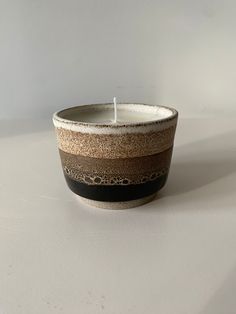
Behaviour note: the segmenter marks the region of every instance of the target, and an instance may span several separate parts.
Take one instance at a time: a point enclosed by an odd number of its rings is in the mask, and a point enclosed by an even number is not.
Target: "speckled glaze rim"
[[[178,116],[178,111],[172,107],[160,105],[139,103],[118,103],[117,105],[121,107],[133,106],[137,108],[138,106],[143,109],[144,112],[148,112],[148,107],[153,113],[153,108],[155,108],[157,112],[162,109],[169,111],[170,115],[157,120],[153,120],[141,122],[130,122],[115,124],[95,123],[91,122],[75,121],[63,118],[63,114],[70,112],[76,111],[99,110],[103,108],[106,109],[113,109],[113,103],[98,103],[96,104],[88,104],[71,107],[58,111],[53,114],[53,123],[56,128],[61,128],[66,129],[72,131],[84,133],[101,133],[105,134],[126,133],[134,133],[139,132],[144,133],[163,128],[170,127],[176,124]],[[136,112],[139,110],[135,110]]]

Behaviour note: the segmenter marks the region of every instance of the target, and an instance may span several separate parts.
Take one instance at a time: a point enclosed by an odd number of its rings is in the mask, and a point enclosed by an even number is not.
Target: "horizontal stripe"
[[[112,184],[114,185],[135,183],[135,184],[151,180],[154,180],[158,177],[168,172],[172,154],[172,146],[171,148],[158,154],[147,156],[130,158],[108,159],[93,158],[70,154],[59,150],[64,172],[72,179],[89,184],[105,184],[107,185]]]
[[[153,181],[141,184],[122,186],[111,186],[91,185],[87,185],[87,184],[72,180],[71,178],[65,175],[66,180],[69,187],[74,193],[81,196],[85,198],[99,201],[116,202],[127,201],[142,198],[155,193],[159,190],[164,186],[167,179],[168,173]]]
[[[143,134],[141,133],[119,135],[103,134],[90,134],[80,133],[59,128],[56,130],[58,145],[61,150],[72,154],[97,158],[107,158],[111,159],[133,157],[137,157],[151,155],[159,153],[168,149],[173,145],[176,126],[173,126],[158,132],[151,132]]]

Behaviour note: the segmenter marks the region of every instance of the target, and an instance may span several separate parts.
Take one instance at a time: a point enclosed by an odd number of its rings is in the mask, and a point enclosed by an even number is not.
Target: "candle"
[[[155,121],[167,118],[172,115],[172,111],[168,108],[162,106],[146,105],[140,104],[122,103],[116,104],[116,97],[113,98],[113,104],[105,104],[85,105],[73,108],[64,112],[63,117],[68,120],[85,123],[98,124],[129,124],[145,122],[151,121]]]
[[[117,123],[117,108],[116,97],[113,98],[114,108],[114,123]]]
[[[166,182],[170,165],[178,114],[175,109],[163,106],[138,104],[117,103],[114,97],[113,103],[84,105],[65,109],[54,114],[53,119],[56,130],[58,144],[64,175],[69,187],[75,194],[79,195],[80,199],[93,206],[107,208],[127,208],[137,206],[150,201]]]

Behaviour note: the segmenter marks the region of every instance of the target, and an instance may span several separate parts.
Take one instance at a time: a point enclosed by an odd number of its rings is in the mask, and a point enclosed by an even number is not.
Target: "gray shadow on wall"
[[[165,188],[160,193],[160,197],[164,197],[182,194],[192,191],[209,184],[233,173],[236,171],[236,130],[231,132],[230,132],[181,146],[175,148],[171,166],[170,174]]]

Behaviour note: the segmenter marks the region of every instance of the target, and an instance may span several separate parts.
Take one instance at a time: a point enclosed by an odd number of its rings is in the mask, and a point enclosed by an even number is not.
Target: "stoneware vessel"
[[[83,200],[93,206],[102,208],[117,209],[136,207],[153,199],[155,195],[166,183],[170,165],[178,114],[175,109],[163,106],[139,104],[119,104],[119,108],[124,111],[137,110],[141,114],[147,112],[151,114],[160,111],[164,112],[164,118],[150,121],[136,122],[128,122],[115,124],[87,122],[83,119],[84,114],[93,111],[113,110],[113,104],[96,104],[73,107],[57,112],[53,116],[53,120],[56,131],[58,146],[64,175],[69,188]]]

